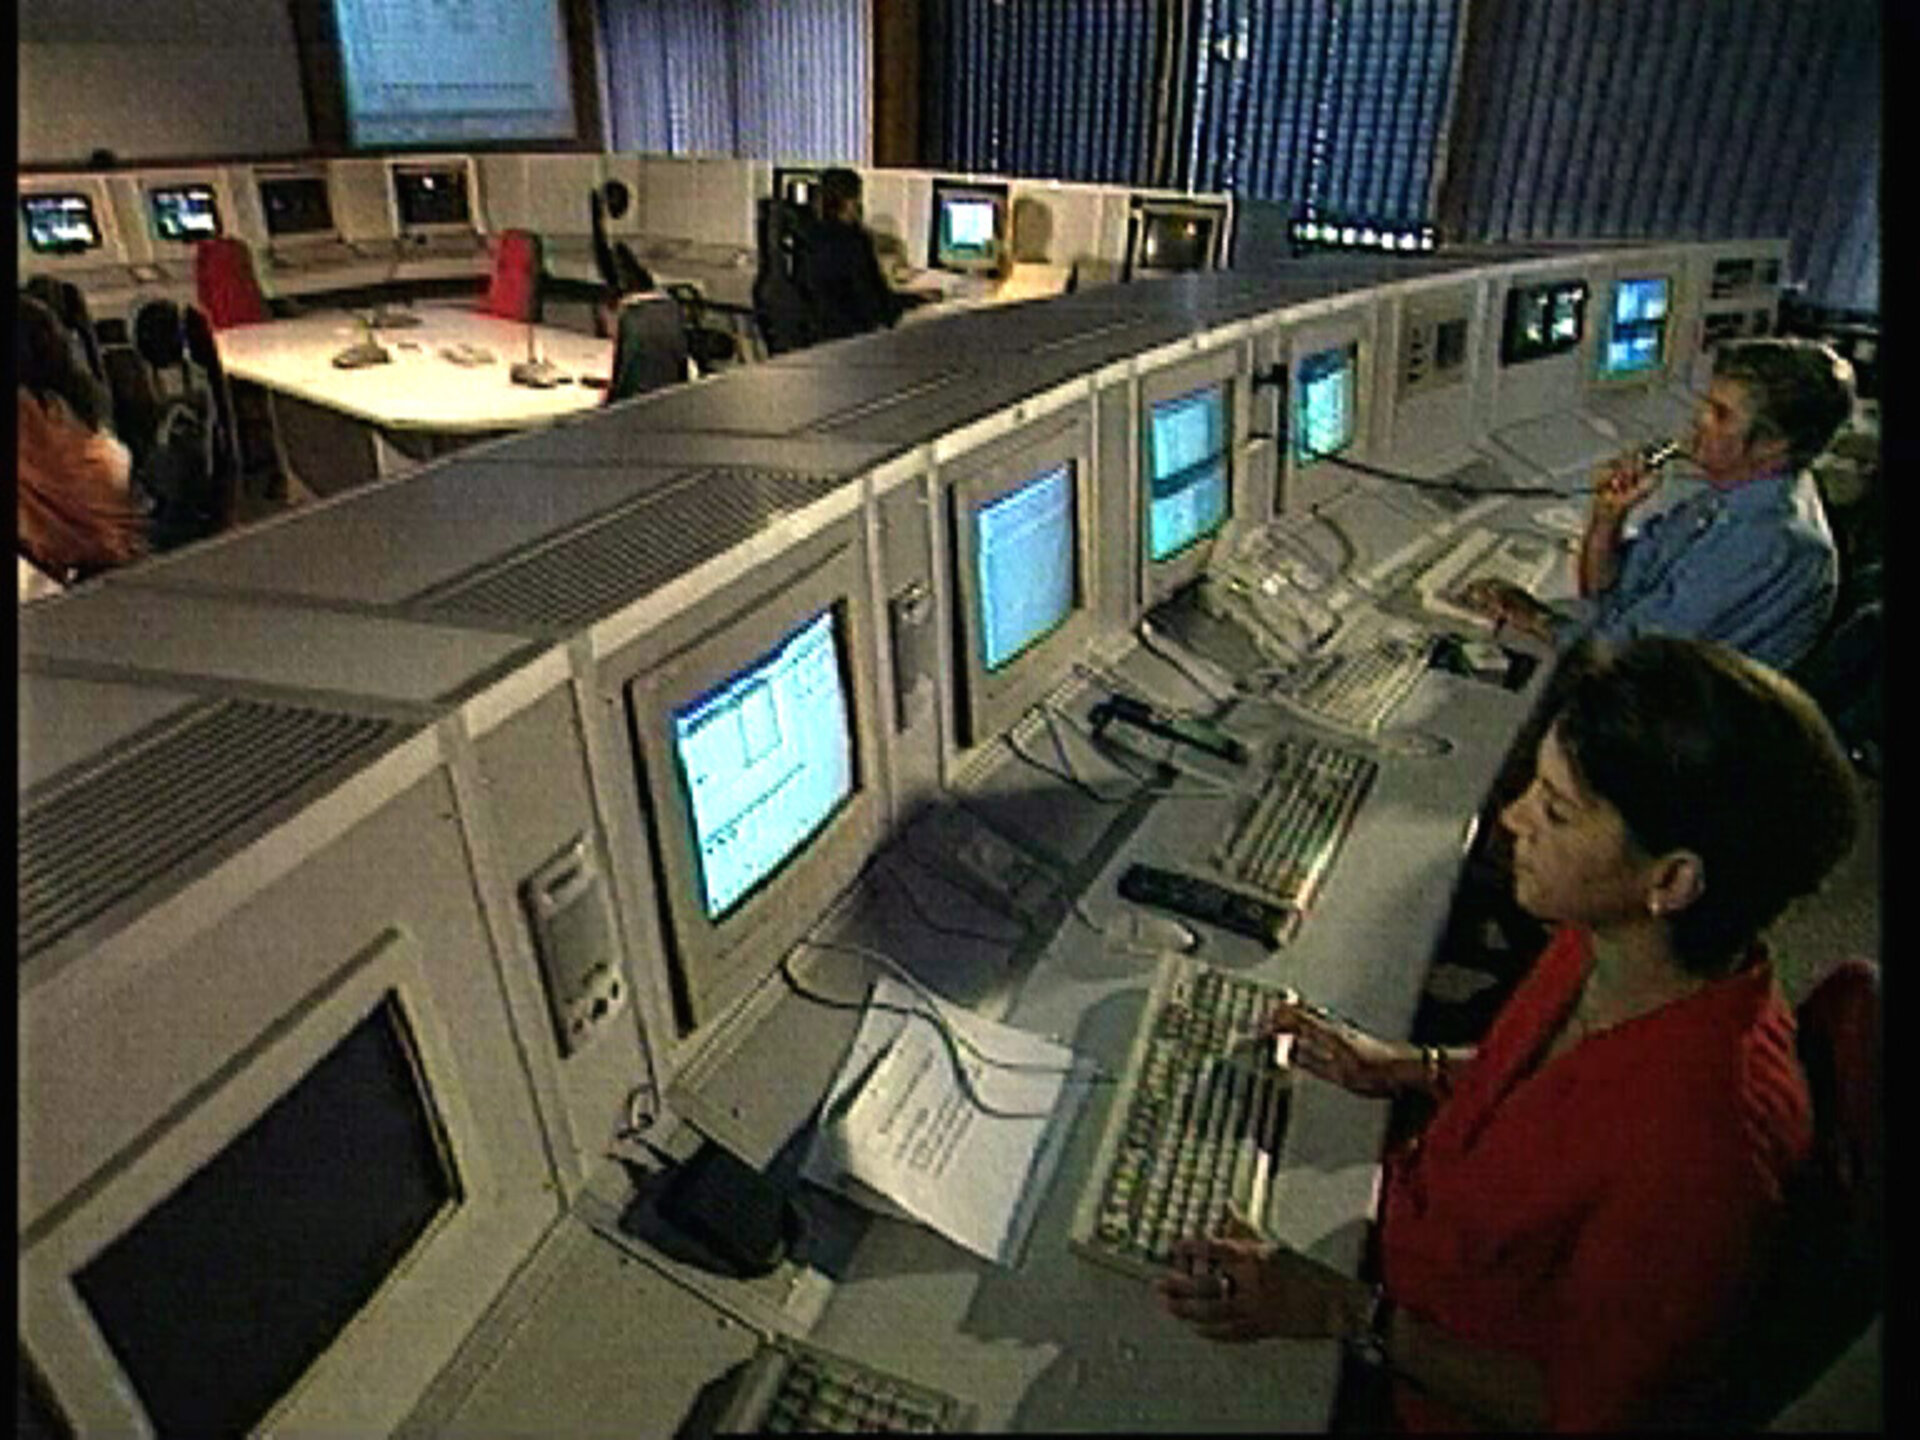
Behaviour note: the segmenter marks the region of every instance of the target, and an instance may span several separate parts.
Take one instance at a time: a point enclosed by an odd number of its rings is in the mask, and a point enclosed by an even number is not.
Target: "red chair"
[[[1881,1107],[1881,1011],[1877,967],[1857,957],[1835,965],[1797,1009],[1799,1054],[1814,1105],[1814,1154],[1793,1194],[1779,1252],[1734,1348],[1709,1420],[1717,1428],[1754,1429],[1764,1426],[1823,1375],[1884,1309],[1884,1152]]]
[[[543,247],[539,234],[523,229],[509,229],[498,234],[491,279],[482,307],[485,313],[512,320],[536,322],[541,318],[542,300]]]
[[[270,320],[274,317],[257,279],[248,243],[230,235],[202,239],[194,244],[192,260],[197,303],[216,331]]]

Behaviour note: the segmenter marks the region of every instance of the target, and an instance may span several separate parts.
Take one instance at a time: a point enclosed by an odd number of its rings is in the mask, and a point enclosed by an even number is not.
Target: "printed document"
[[[863,1024],[830,1091],[803,1174],[878,1211],[925,1224],[978,1256],[1006,1265],[1016,1260],[1052,1170],[1090,1067],[1058,1042],[979,1017],[884,977],[875,983]],[[937,1012],[948,1029],[945,1035],[930,1016]]]

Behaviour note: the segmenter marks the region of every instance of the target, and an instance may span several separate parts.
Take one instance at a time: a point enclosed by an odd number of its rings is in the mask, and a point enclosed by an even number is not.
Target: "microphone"
[[[369,316],[361,316],[360,321],[362,328],[362,338],[333,355],[330,361],[334,367],[345,369],[361,368],[391,362],[393,355],[375,338],[373,319]]]
[[[1684,443],[1674,437],[1647,443],[1637,453],[1644,469],[1651,471],[1660,469],[1675,459],[1684,455]]]
[[[536,327],[529,321],[527,328],[527,356],[510,367],[509,376],[513,383],[534,388],[551,388],[563,382],[566,377],[558,368],[538,354]]]

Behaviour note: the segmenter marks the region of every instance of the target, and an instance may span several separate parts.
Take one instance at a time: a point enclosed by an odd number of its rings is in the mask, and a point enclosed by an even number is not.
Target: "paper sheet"
[[[810,1180],[840,1190],[879,1212],[921,1222],[981,1257],[1008,1265],[1019,1252],[1057,1151],[1080,1086],[1072,1082],[1082,1067],[1071,1050],[1055,1042],[943,1004],[936,1009],[957,1038],[950,1043],[927,1015],[937,1003],[887,977],[875,983],[865,1018],[830,1093],[803,1171]]]

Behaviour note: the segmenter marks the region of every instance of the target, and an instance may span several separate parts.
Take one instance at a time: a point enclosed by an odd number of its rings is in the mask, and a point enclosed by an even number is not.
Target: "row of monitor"
[[[116,1164],[23,1209],[23,1340],[62,1406],[83,1403],[103,1430],[133,1415],[159,1433],[221,1433],[351,1415],[383,1430],[407,1411],[424,1382],[393,1355],[417,1352],[430,1377],[554,1214],[548,1155],[508,1101],[478,1085],[476,1066],[527,1064],[489,1040],[488,983],[466,953],[440,953],[428,920],[384,911],[358,917],[379,942],[344,969],[351,981],[289,983],[289,1017],[221,1067],[196,1106],[115,1088],[136,1111],[126,1133],[165,1150],[179,1129],[211,1129],[171,1166],[193,1177],[156,1199],[141,1163],[123,1164],[114,1134],[97,1139]],[[606,848],[604,884],[590,884],[592,860],[572,862],[538,960],[547,985],[560,1065],[598,1040],[570,1023],[555,978],[581,973],[570,951],[608,933],[607,906],[621,911],[633,987],[659,969],[676,1035],[644,1042],[657,1055],[711,1034],[748,987],[765,978],[860,872],[887,833],[880,756],[890,734],[876,667],[885,624],[865,526],[831,517],[644,632],[569,650],[571,665],[588,665],[581,723],[607,730],[578,757],[543,755],[538,786],[556,791],[570,766],[596,770]],[[1192,576],[1208,541],[1244,512],[1251,357],[1236,343],[1140,372],[1129,407],[1129,462],[1098,475],[1087,403],[1040,417],[939,467],[954,721],[964,747],[1004,734],[1069,669],[1098,626],[1094,554],[1115,485],[1128,492],[1141,600],[1151,605]],[[1309,327],[1286,363],[1284,434],[1296,466],[1347,450],[1361,433],[1366,327],[1334,318]],[[1589,294],[1584,280],[1509,285],[1499,354],[1518,366],[1578,344]],[[1662,350],[1672,279],[1646,269],[1613,280],[1605,303],[1628,370]],[[395,854],[363,856],[361,874],[418,866],[439,830],[407,813]],[[321,874],[325,918],[341,924],[373,901]],[[283,916],[284,959],[326,943]],[[203,1277],[183,1316],[179,1276]],[[243,929],[232,962],[258,969]],[[659,958],[632,948],[655,930],[657,916]],[[182,956],[141,970],[154,985]],[[337,843],[371,844],[371,821]],[[343,964],[328,954],[312,962],[323,978]],[[196,955],[213,975],[228,957]],[[531,830],[533,815],[494,821]]]

